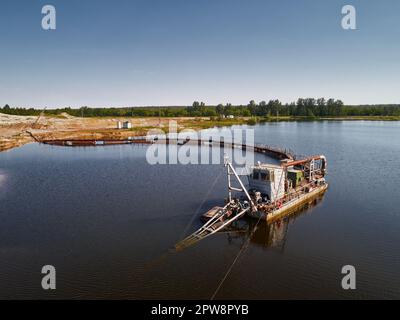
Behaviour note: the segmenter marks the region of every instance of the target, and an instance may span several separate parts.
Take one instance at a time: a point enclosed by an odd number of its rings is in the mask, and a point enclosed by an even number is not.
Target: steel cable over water
[[[247,248],[253,235],[256,230],[259,223],[262,217],[260,213],[258,220],[253,229],[250,233],[245,242],[242,246],[235,258],[228,269],[224,276],[221,280],[218,286],[211,297],[210,300],[214,300],[228,276],[231,272],[234,266],[238,260],[240,256]],[[279,194],[279,187],[276,192],[275,197]],[[283,175],[281,175],[280,184],[281,185]],[[274,211],[276,207],[274,207],[273,211]]]

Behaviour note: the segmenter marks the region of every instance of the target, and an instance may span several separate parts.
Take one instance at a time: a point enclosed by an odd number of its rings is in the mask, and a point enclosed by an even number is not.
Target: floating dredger
[[[305,157],[299,160],[283,159],[279,165],[258,163],[250,168],[250,172],[246,174],[248,181],[247,189],[229,159],[225,156],[224,165],[227,169],[228,195],[225,207],[215,207],[201,216],[205,223],[202,227],[176,245],[176,249],[180,250],[221,230],[240,218],[247,215],[253,218],[270,222],[290,214],[305,203],[313,200],[318,196],[326,191],[328,184],[325,179],[327,171],[327,161],[324,155]],[[239,186],[233,186],[232,180],[236,180]]]
[[[120,144],[174,144],[183,145],[189,143],[200,146],[204,145],[237,148],[263,154],[269,155],[280,160],[280,164],[265,164],[259,162],[250,168],[250,172],[246,174],[248,180],[247,189],[229,159],[224,156],[224,165],[227,170],[228,196],[224,207],[215,207],[201,216],[205,223],[201,228],[177,244],[175,248],[180,250],[223,229],[242,217],[246,215],[253,218],[270,222],[290,214],[304,204],[312,201],[327,190],[328,184],[325,179],[327,171],[327,162],[326,157],[322,155],[300,158],[296,157],[288,150],[261,145],[249,146],[245,144],[220,141],[206,140],[187,138],[180,142],[165,136],[164,138],[154,137],[135,137],[125,140],[56,140],[38,141],[47,144],[65,146],[102,146]],[[232,182],[236,180],[238,186],[233,186]]]

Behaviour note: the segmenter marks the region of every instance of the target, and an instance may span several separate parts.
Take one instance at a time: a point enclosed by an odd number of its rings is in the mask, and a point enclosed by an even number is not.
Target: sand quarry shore
[[[186,122],[194,120],[194,118],[101,118],[86,118],[74,117],[67,114],[62,114],[58,116],[20,116],[4,114],[0,113],[0,151],[8,150],[35,141],[34,137],[40,140],[59,139],[122,139],[130,136],[141,135],[145,134],[151,128],[158,127],[167,128],[170,120],[176,120],[179,126]],[[117,121],[130,121],[134,129],[128,130],[117,130]]]

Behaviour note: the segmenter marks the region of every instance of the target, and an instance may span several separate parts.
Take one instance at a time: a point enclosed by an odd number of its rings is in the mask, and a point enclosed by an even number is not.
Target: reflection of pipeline
[[[250,240],[251,243],[266,248],[274,248],[279,250],[283,250],[286,241],[286,237],[290,223],[295,221],[297,217],[300,217],[322,202],[323,198],[323,193],[320,196],[305,204],[300,207],[289,216],[275,222],[269,223],[264,220],[260,221]],[[231,225],[229,231],[236,234],[235,238],[242,237],[247,237],[253,229],[257,221],[248,217],[246,220],[248,227],[245,228],[234,225],[236,224]],[[232,241],[232,237],[228,237],[228,241]],[[247,233],[242,231],[247,230]]]

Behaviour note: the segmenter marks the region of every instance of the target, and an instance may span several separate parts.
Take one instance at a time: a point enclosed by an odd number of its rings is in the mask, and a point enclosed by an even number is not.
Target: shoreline
[[[176,121],[178,130],[191,129],[196,131],[218,127],[227,127],[237,125],[252,125],[275,122],[298,122],[329,121],[400,121],[400,117],[363,116],[361,117],[328,117],[318,118],[296,117],[285,117],[287,116],[265,118],[251,117],[240,117],[231,119],[227,119],[206,117],[165,117],[161,118],[153,117],[89,117],[83,118],[66,115],[54,117],[50,116],[35,117],[31,116],[18,116],[0,113],[0,152],[12,149],[37,140],[77,139],[120,140],[130,137],[146,135],[147,131],[153,129],[160,129],[168,133],[168,125],[170,120]],[[132,124],[132,129],[117,129],[116,126],[117,121],[130,121]]]

